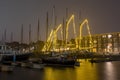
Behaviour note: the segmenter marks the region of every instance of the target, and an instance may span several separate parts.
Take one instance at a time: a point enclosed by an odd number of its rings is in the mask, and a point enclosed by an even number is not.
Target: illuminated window
[[[109,34],[108,37],[109,38],[111,38],[113,36]]]
[[[95,43],[97,43],[97,40],[92,41]]]
[[[106,38],[106,35],[101,36],[104,38]]]

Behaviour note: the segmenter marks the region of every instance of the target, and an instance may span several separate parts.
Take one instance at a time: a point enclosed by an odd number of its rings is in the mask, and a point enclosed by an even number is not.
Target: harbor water
[[[31,69],[25,68],[15,67],[13,72],[7,73],[9,72],[0,72],[0,80],[120,80],[120,61],[107,62],[99,63],[92,63],[92,65],[89,61],[81,60],[80,66],[72,67],[60,67],[56,66],[52,67],[51,66],[43,67],[45,68],[41,70],[35,69]]]

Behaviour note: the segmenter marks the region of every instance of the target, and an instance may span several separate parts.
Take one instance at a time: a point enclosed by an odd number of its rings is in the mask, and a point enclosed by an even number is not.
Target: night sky
[[[91,30],[92,35],[93,34],[107,33],[114,32],[119,32],[120,28],[120,0],[0,0],[0,41],[4,32],[4,30],[7,29],[7,41],[10,41],[10,35],[12,31],[14,36],[13,40],[16,41],[20,41],[21,24],[23,24],[24,28],[24,42],[28,42],[28,38],[29,24],[31,24],[32,28],[32,41],[36,41],[37,39],[37,35],[36,37],[37,31],[37,22],[39,17],[40,23],[40,38],[41,40],[45,40],[46,18],[46,13],[48,10],[49,16],[49,25],[53,24],[52,23],[52,15],[53,5],[55,5],[55,14],[57,17],[57,25],[59,25],[64,20],[62,19],[66,17],[66,8],[68,8],[68,17],[69,17],[73,14],[75,14],[76,29],[78,30],[79,28],[78,23],[79,25],[78,18],[79,12],[81,12],[81,17],[80,22],[82,22],[86,17],[89,21],[89,25]],[[48,28],[51,29],[52,27]],[[73,32],[69,33],[72,34],[72,33]]]

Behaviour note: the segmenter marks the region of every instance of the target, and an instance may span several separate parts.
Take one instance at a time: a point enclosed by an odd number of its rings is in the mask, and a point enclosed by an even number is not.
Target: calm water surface
[[[46,67],[42,70],[29,69],[23,68],[19,68],[19,67],[14,69],[14,71],[12,73],[0,72],[0,80],[120,80],[120,63],[119,61],[113,62],[97,63],[91,64],[90,62],[86,61],[81,61],[81,63],[79,67]]]

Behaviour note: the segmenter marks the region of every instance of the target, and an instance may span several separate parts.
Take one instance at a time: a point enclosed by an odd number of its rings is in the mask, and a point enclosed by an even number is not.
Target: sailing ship
[[[79,66],[80,64],[75,57],[68,57],[68,54],[64,54],[51,52],[51,56],[43,58],[42,59],[42,63],[43,63],[50,66]]]

